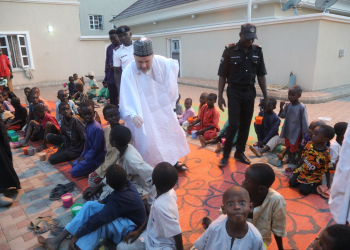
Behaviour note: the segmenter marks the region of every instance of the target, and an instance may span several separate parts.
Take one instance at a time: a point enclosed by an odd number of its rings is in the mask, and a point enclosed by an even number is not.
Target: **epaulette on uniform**
[[[252,44],[258,48],[263,48],[261,46],[257,44]]]
[[[116,50],[120,48],[122,46],[118,45],[120,46],[117,47],[113,49]]]
[[[228,49],[233,48],[234,45],[235,47],[236,43],[231,43],[233,44],[229,44],[225,46],[225,49]]]

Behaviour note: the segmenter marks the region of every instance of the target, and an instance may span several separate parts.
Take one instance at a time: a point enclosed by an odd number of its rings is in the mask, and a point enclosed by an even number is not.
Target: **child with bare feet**
[[[16,148],[20,147],[29,146],[28,142],[29,140],[34,141],[43,140],[42,144],[38,149],[39,152],[47,148],[46,142],[46,137],[47,133],[60,134],[60,128],[55,118],[49,114],[45,112],[45,109],[43,105],[38,104],[34,107],[33,112],[35,116],[39,121],[35,120],[30,120],[28,128],[27,126],[27,130],[25,138]]]
[[[265,250],[261,234],[254,225],[246,221],[249,214],[253,212],[253,205],[250,200],[249,193],[244,188],[237,186],[233,186],[226,190],[223,196],[223,203],[221,207],[223,214],[219,218],[212,222],[206,231],[194,243],[194,249],[201,250],[213,250],[211,249],[229,250],[233,249],[238,250]]]
[[[295,163],[295,159],[296,153],[299,147],[300,137],[308,132],[308,118],[306,108],[304,104],[299,101],[300,96],[301,98],[302,90],[299,85],[294,85],[288,92],[288,98],[290,102],[284,109],[285,102],[281,100],[280,107],[279,117],[285,119],[280,136],[281,138],[285,138],[285,144],[287,148],[288,158],[287,162],[291,163]]]
[[[123,167],[117,164],[114,164],[108,167],[106,174],[106,183],[115,190],[101,202],[93,201],[86,202],[80,211],[66,227],[63,232],[54,238],[44,238],[40,236],[37,237],[39,243],[44,245],[49,250],[58,250],[60,245],[69,234],[72,234],[73,236],[69,243],[68,249],[83,250],[92,250],[98,245],[101,239],[111,238],[118,245],[125,235],[132,232],[140,227],[147,218],[145,208],[141,197],[136,189],[127,178],[127,175]]]
[[[186,100],[185,98],[185,111],[182,115],[178,115],[177,117],[180,125],[185,125],[184,123],[187,121],[189,120],[187,119],[195,116],[195,112],[193,108],[192,107],[192,100],[191,98],[187,98]]]
[[[39,102],[42,103],[43,103],[44,107],[45,105],[46,112],[50,114],[51,112],[51,108],[48,103],[47,101],[40,97],[40,89],[37,87],[33,87],[30,91],[35,93],[37,94],[39,98]]]
[[[217,136],[217,132],[220,131],[219,122],[220,114],[214,105],[217,99],[217,95],[213,93],[211,93],[210,95],[209,93],[207,100],[207,104],[202,107],[199,115],[197,119],[195,120],[188,126],[187,131],[190,135],[192,131],[193,130],[197,130],[196,134],[199,135],[203,135],[205,140],[210,140]],[[195,125],[200,122],[200,125]]]
[[[204,147],[207,145],[213,144],[217,144],[217,149],[216,147],[215,153],[219,153],[224,145],[221,143],[223,138],[226,138],[226,135],[227,129],[229,125],[229,120],[227,120],[224,125],[222,129],[220,131],[217,136],[210,140],[206,141],[203,137],[202,135],[198,136],[200,143],[201,141],[201,146]],[[238,133],[238,129],[232,143],[235,145],[237,141]]]
[[[259,116],[263,116],[263,121],[261,125],[256,124],[254,123],[255,130],[258,138],[258,142],[254,143],[253,146],[249,146],[249,148],[257,157],[261,157],[262,153],[263,153],[269,150],[268,142],[275,136],[278,136],[278,132],[281,120],[273,110],[276,108],[277,101],[273,98],[269,98],[268,101],[267,105],[264,110],[259,112]]]

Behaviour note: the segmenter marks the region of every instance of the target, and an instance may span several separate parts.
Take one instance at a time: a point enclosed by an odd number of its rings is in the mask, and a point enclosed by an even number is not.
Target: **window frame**
[[[89,14],[88,17],[88,22],[89,30],[104,30],[104,20],[103,15],[93,14]],[[97,26],[100,27],[96,29],[96,25],[95,21],[98,21]],[[89,22],[91,22],[90,17],[94,18],[92,20],[93,23],[92,24]],[[99,17],[101,17],[101,24],[99,18]],[[92,25],[93,25],[93,28],[91,28],[91,24]],[[97,20],[95,20],[95,17],[97,17]]]
[[[22,63],[23,68],[30,68],[31,70],[35,70],[34,63],[31,46],[30,39],[29,31],[0,31],[0,37],[5,37],[6,45],[9,54],[8,56],[12,67],[12,62],[11,51],[9,47],[7,36],[12,36],[16,35],[17,37],[18,46],[21,60],[21,65]],[[19,37],[23,37],[25,41],[25,45],[27,52],[27,56],[23,56],[29,58],[28,59],[28,64],[30,65],[23,66],[23,57],[21,47],[25,47],[22,45],[20,45],[20,42]],[[22,71],[25,70],[19,67],[15,67],[17,68],[12,68],[13,71],[14,72]]]

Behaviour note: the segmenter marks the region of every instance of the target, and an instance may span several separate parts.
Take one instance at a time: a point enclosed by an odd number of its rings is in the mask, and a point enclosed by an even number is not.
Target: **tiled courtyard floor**
[[[16,201],[11,206],[0,208],[0,250],[13,249],[11,250],[46,249],[38,245],[35,233],[28,229],[29,222],[40,216],[51,216],[60,220],[61,225],[65,225],[72,220],[70,210],[63,208],[61,200],[53,201],[49,200],[49,192],[58,184],[63,184],[69,181],[51,165],[47,162],[40,162],[38,156],[24,156],[21,149],[12,150],[13,154],[13,163],[21,182],[22,189],[17,191],[9,190],[5,193]],[[306,104],[309,117],[309,121],[322,117],[331,117],[332,119],[328,124],[333,126],[336,122],[349,120],[350,114],[349,103],[350,105],[350,97],[346,97],[332,102],[319,104]],[[193,99],[193,103],[198,103],[200,94],[205,91],[217,93],[216,90],[205,89],[197,87],[179,85],[179,91],[182,96],[182,100],[189,97]],[[41,97],[47,100],[56,101],[57,92],[61,87],[49,87],[41,89]],[[81,193],[75,189],[72,193],[76,203],[83,203]],[[24,99],[23,90],[14,91],[23,103]],[[67,249],[68,240],[61,245],[60,249]],[[258,97],[256,103],[256,109],[254,113],[258,113]],[[257,162],[259,159],[252,157],[252,162]],[[44,236],[44,237],[49,235],[48,231]],[[246,152],[250,156],[252,156],[250,152]],[[209,149],[214,149],[214,147],[209,147]],[[276,113],[279,108],[279,104]]]

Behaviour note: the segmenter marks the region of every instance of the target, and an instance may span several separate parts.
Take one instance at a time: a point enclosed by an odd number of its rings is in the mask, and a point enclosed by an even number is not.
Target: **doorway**
[[[181,74],[181,68],[180,61],[181,63],[180,44],[180,40],[177,38],[173,39],[171,39],[170,53],[170,57],[173,59],[177,60],[179,64],[179,71],[178,75],[180,78]]]

